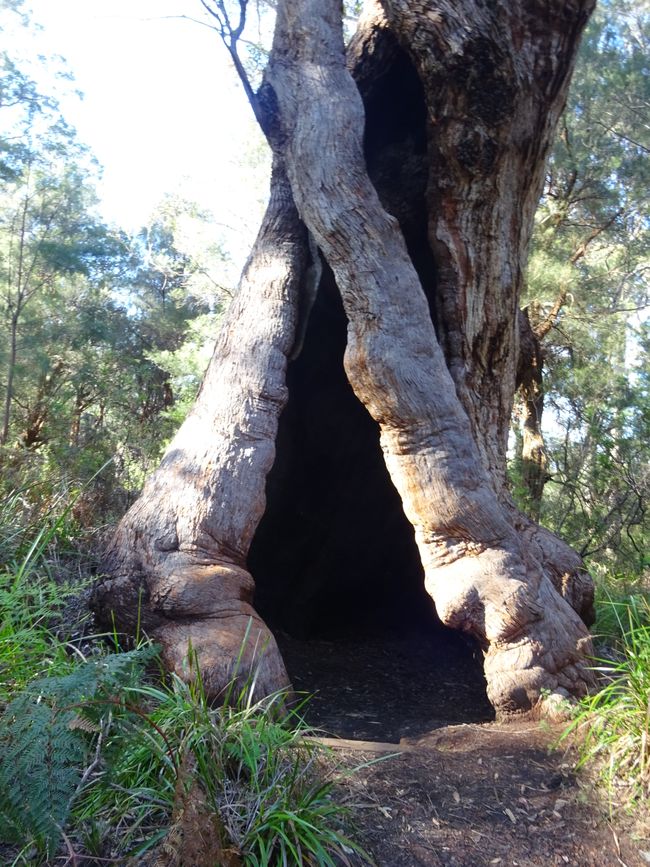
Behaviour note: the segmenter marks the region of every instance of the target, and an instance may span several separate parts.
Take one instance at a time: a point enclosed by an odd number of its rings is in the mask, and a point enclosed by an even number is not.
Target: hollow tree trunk
[[[147,628],[163,641],[167,662],[180,671],[190,638],[214,692],[224,685],[237,637],[242,639],[253,580],[243,568],[252,533],[264,507],[264,478],[272,462],[276,423],[284,398],[284,369],[293,344],[297,291],[308,259],[306,235],[293,208],[293,202],[335,276],[349,322],[345,369],[355,393],[379,425],[385,462],[415,532],[428,590],[444,623],[475,635],[484,648],[489,697],[500,714],[530,710],[545,692],[581,694],[591,681],[582,661],[590,640],[577,612],[588,616],[592,587],[575,553],[515,509],[506,487],[505,454],[518,358],[518,301],[526,251],[546,155],[563,103],[579,35],[592,1],[483,4],[480,0],[370,3],[347,55],[359,89],[346,69],[338,0],[288,0],[279,4],[276,36],[260,100],[267,112],[276,161],[287,168],[291,192],[279,167],[275,172],[269,212],[195,407],[142,496],[120,525],[106,561],[111,578],[98,593],[103,608],[118,608],[118,622],[133,622],[138,587],[143,594]],[[389,88],[396,102],[421,103],[422,133],[410,129],[411,117],[401,117],[402,141],[383,114]],[[264,687],[279,686],[285,676],[273,644],[265,658]],[[268,281],[273,254],[280,256],[281,273]],[[369,109],[364,156],[364,111],[360,93]],[[267,306],[262,314],[251,310],[256,301]],[[410,80],[408,101],[399,88]]]
[[[474,415],[483,426],[492,423],[490,438],[482,427],[474,429],[461,403],[434,331],[424,293],[397,223],[383,208],[367,174],[363,152],[363,106],[355,84],[345,67],[339,5],[335,0],[296,0],[279,5],[277,34],[268,78],[278,98],[290,181],[298,210],[335,274],[349,320],[345,368],[355,392],[380,426],[382,449],[392,479],[401,496],[406,516],[414,527],[425,574],[425,584],[444,623],[474,634],[486,650],[485,666],[490,700],[502,713],[532,706],[543,690],[583,691],[590,679],[580,661],[589,637],[578,616],[556,591],[541,566],[523,547],[506,509],[498,502],[498,433],[490,416]],[[458,392],[470,389],[459,373]],[[508,401],[514,389],[514,356],[511,352],[512,383]],[[515,310],[507,327],[515,335]],[[476,444],[490,443],[494,455]],[[502,340],[506,350],[515,345],[513,340]],[[502,409],[503,399],[494,401]]]

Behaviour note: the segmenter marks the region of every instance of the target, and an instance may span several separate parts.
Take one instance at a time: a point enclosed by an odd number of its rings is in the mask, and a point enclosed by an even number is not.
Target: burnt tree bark
[[[593,0],[496,2],[427,0],[369,2],[345,56],[338,0],[280,2],[271,59],[255,105],[274,153],[274,170],[267,214],[196,404],[140,498],[121,523],[106,556],[107,581],[98,589],[98,607],[132,629],[138,607],[145,627],[162,643],[167,664],[181,672],[190,641],[199,656],[209,690],[216,695],[226,683],[249,616],[262,655],[260,689],[282,686],[287,678],[272,637],[251,607],[253,581],[245,566],[252,535],[264,509],[264,481],[273,461],[278,418],[284,404],[287,359],[296,350],[298,310],[319,270],[313,239],[337,283],[349,324],[344,368],[356,395],[377,423],[385,462],[415,535],[428,590],[444,623],[472,634],[483,646],[489,698],[500,715],[537,709],[544,695],[582,694],[592,681],[583,659],[591,644],[582,619],[590,618],[592,586],[576,553],[515,510],[506,486],[505,455],[519,356],[518,302],[535,205],[540,193],[545,159],[564,101],[579,37]]]

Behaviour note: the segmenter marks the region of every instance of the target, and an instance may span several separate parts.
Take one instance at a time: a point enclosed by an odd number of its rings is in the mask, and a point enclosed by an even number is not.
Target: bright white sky
[[[249,107],[216,33],[198,24],[165,16],[186,15],[201,18],[203,11],[198,0],[26,0],[34,21],[42,25],[44,32],[16,33],[15,39],[27,41],[21,52],[63,55],[75,77],[77,87],[86,95],[83,101],[67,99],[61,103],[64,115],[105,168],[101,191],[103,216],[130,231],[141,226],[165,192],[178,192],[210,209],[219,221],[233,227],[241,238],[243,256],[258,222],[265,193],[265,160],[259,165],[260,138]]]

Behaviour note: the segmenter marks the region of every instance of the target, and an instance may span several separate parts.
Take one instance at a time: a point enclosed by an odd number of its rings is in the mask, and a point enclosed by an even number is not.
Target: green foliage
[[[581,756],[579,764],[594,763],[613,803],[627,805],[649,797],[650,790],[650,605],[646,598],[637,597],[626,606],[616,602],[613,614],[621,634],[620,650],[613,659],[598,659],[596,669],[606,683],[601,691],[583,700],[574,719],[564,732],[563,739],[575,734]]]
[[[35,515],[26,497],[27,491],[17,491],[0,498],[0,709],[9,700],[11,695],[36,677],[69,671],[73,665],[65,635],[61,634],[60,617],[65,605],[81,591],[82,583],[63,580],[56,573],[60,555],[71,551],[71,534],[74,530],[69,508],[60,503],[48,503],[48,509]]]
[[[259,701],[252,701],[253,681],[237,696],[232,685],[221,708],[208,705],[198,676],[189,685],[175,676],[159,687],[143,679],[144,668],[154,657],[156,649],[150,647],[74,663],[68,673],[34,680],[10,701],[0,719],[0,837],[4,842],[32,846],[31,864],[54,856],[64,833],[85,851],[125,858],[151,850],[165,838],[173,842],[187,803],[194,798],[205,804],[202,822],[214,817],[226,843],[240,852],[245,864],[262,867],[282,863],[336,865],[338,856],[354,850],[365,861],[364,852],[344,835],[340,827],[348,821],[348,811],[332,798],[333,777],[324,778],[320,760],[324,749],[305,737],[308,733],[297,710],[287,710],[288,694],[281,692]]]
[[[257,702],[252,699],[253,682],[236,696],[232,687],[221,707],[211,707],[206,700],[198,677],[187,684],[174,675],[166,688],[149,685],[132,686],[123,692],[125,706],[143,708],[147,713],[118,720],[105,744],[106,772],[89,788],[77,807],[77,820],[107,829],[118,824],[121,830],[120,852],[143,851],[159,842],[161,821],[168,825],[173,814],[182,816],[183,799],[193,797],[197,786],[211,813],[217,816],[228,840],[248,865],[305,864],[336,865],[336,855],[351,849],[363,853],[339,831],[348,812],[332,798],[333,780],[324,781],[318,761],[322,749],[305,738],[307,731],[297,710],[286,711],[287,694],[282,691]],[[173,836],[173,821],[168,833]]]
[[[631,622],[638,624],[649,623],[650,605],[650,590],[647,586],[647,582],[635,575],[629,576],[623,575],[599,574],[595,583],[596,624],[594,628],[594,636],[597,644],[624,654],[626,642],[625,638]]]
[[[96,706],[105,711],[106,703],[112,703],[112,696],[137,680],[143,666],[151,659],[154,651],[150,648],[105,657],[76,664],[68,674],[44,678],[32,682],[7,705],[0,720],[0,837],[6,841],[20,843],[30,839],[50,856],[54,853],[76,795],[83,783],[83,770],[90,754],[92,733],[102,725]]]
[[[531,324],[542,340],[545,364],[545,435],[550,481],[545,486],[540,520],[563,537],[598,569],[640,576],[647,572],[650,531],[647,520],[650,482],[648,362],[647,275],[650,264],[650,224],[647,217],[647,190],[650,183],[650,79],[647,75],[647,56],[650,45],[650,12],[647,3],[610,0],[599,4],[584,37],[566,111],[550,160],[529,263],[526,303]],[[513,466],[517,490],[517,460]]]
[[[4,131],[0,143],[0,349],[0,490],[46,488],[51,479],[65,479],[68,487],[79,487],[96,476],[75,512],[89,522],[123,512],[187,410],[197,390],[226,292],[228,258],[214,239],[213,217],[178,197],[168,196],[134,238],[104,223],[96,211],[97,164],[60,113],[55,82],[71,79],[64,66],[48,58],[48,93],[35,82],[44,78],[37,59],[17,57],[8,49],[0,54],[0,111]],[[19,1],[0,6],[0,28],[11,46],[11,32],[26,24]]]

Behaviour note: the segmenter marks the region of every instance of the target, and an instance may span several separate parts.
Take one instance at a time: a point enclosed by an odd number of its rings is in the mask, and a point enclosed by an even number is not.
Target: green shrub
[[[583,700],[575,717],[562,736],[577,734],[580,753],[580,765],[590,762],[595,764],[613,802],[631,803],[650,796],[650,607],[646,599],[634,597],[623,610],[622,603],[616,602],[614,618],[621,631],[620,649],[613,652],[612,659],[599,659],[595,668],[602,678],[604,685],[600,692]]]
[[[161,841],[161,833],[172,840],[183,799],[194,797],[197,790],[228,844],[252,867],[281,864],[302,865],[335,865],[335,856],[361,850],[339,831],[348,811],[332,799],[333,778],[324,779],[320,761],[324,749],[306,738],[307,730],[297,709],[287,710],[288,695],[281,691],[260,701],[252,701],[252,685],[235,696],[233,686],[220,707],[210,707],[197,676],[188,684],[173,675],[166,686],[145,685],[131,686],[122,694],[127,705],[145,710],[115,724],[104,748],[105,771],[82,797],[76,812],[79,823],[93,822],[95,828],[120,827],[119,855],[141,854]]]

